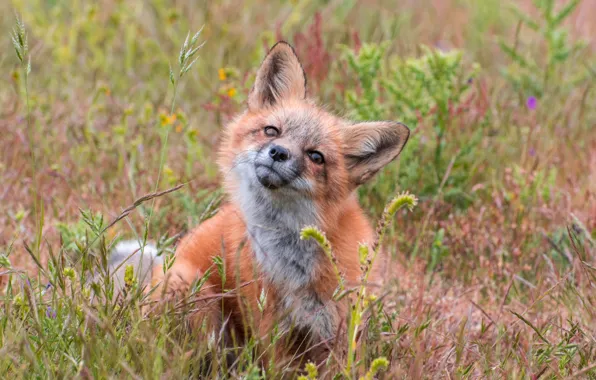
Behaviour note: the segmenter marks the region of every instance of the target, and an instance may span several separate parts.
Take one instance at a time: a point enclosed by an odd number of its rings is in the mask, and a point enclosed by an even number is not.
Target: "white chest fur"
[[[248,236],[262,275],[275,288],[280,301],[279,305],[289,317],[284,324],[290,324],[303,330],[307,330],[324,339],[330,338],[335,332],[338,321],[336,307],[333,301],[321,299],[311,286],[316,279],[317,268],[319,261],[325,258],[319,246],[312,240],[300,240],[301,229],[309,225],[317,225],[318,219],[314,202],[309,198],[294,191],[281,189],[274,193],[264,188],[253,177],[250,169],[237,168],[240,185],[235,198],[241,209],[246,223]]]

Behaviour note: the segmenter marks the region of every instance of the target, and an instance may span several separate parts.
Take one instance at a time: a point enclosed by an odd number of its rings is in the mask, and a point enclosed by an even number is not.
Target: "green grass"
[[[326,367],[307,371],[311,379],[326,370],[341,377],[430,378],[596,378],[596,107],[596,81],[595,4],[590,1],[519,0],[515,1],[425,0],[416,2],[372,1],[301,1],[193,2],[141,1],[16,0],[0,3],[0,252],[0,378],[100,378],[277,377],[289,370],[275,362],[262,364],[258,353],[269,350],[270,342],[254,340],[226,349],[209,331],[188,327],[186,317],[194,305],[180,302],[164,312],[145,313],[153,307],[138,285],[131,282],[124,297],[113,299],[113,281],[105,277],[109,248],[121,237],[157,241],[164,255],[170,255],[180,235],[214,213],[222,200],[215,158],[221,127],[243,107],[254,76],[267,48],[280,37],[294,44],[309,77],[309,93],[330,109],[355,119],[382,118],[405,121],[414,132],[400,159],[357,193],[372,220],[387,223],[381,246],[392,258],[388,284],[377,299],[360,298],[350,326],[361,328],[360,342],[346,360],[331,358]],[[382,210],[396,194],[405,190],[417,195],[419,203],[412,213],[397,212],[391,225]],[[180,58],[180,47],[204,26],[193,46],[206,42],[192,57]],[[11,44],[16,12],[25,25],[16,35],[27,33],[27,46]],[[226,359],[234,350],[234,368]]]

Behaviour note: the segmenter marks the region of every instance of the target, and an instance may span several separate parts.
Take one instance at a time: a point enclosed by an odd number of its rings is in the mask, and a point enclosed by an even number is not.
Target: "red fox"
[[[247,109],[226,126],[219,153],[218,162],[228,198],[217,214],[191,231],[178,245],[173,266],[164,276],[161,264],[153,266],[151,284],[165,289],[153,293],[158,296],[184,292],[211,268],[211,275],[201,289],[201,295],[232,294],[214,302],[206,302],[195,317],[198,321],[210,323],[214,329],[226,318],[229,322],[228,328],[241,338],[252,333],[264,338],[275,325],[279,331],[292,331],[291,335],[311,347],[318,344],[332,347],[336,333],[347,316],[347,305],[332,298],[339,283],[333,265],[315,241],[300,239],[301,230],[307,226],[315,226],[325,233],[347,285],[357,285],[362,275],[358,254],[359,243],[374,243],[374,232],[354,193],[355,189],[372,178],[378,171],[397,157],[408,140],[409,130],[405,125],[392,121],[352,122],[331,114],[307,98],[305,73],[294,50],[288,43],[278,42],[271,49],[258,71],[254,85],[249,94]],[[221,276],[212,266],[217,255],[223,259],[226,276]],[[379,262],[369,278],[369,283],[380,283]],[[295,351],[295,347],[288,344],[281,350]]]

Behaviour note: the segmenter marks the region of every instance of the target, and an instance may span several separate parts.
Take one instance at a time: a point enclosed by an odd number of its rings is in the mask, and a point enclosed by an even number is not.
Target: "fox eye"
[[[264,134],[269,137],[275,137],[279,136],[280,132],[279,129],[273,126],[266,126],[264,129]]]
[[[307,154],[312,162],[318,165],[322,165],[325,162],[324,157],[321,152],[315,151],[309,151]]]

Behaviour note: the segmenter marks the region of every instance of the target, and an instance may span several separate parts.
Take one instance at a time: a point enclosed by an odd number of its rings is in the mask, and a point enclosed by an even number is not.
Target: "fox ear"
[[[399,155],[408,140],[410,132],[409,128],[403,124],[396,122],[384,121],[386,122],[366,122],[349,125],[342,130],[344,146],[344,156],[351,186],[355,188],[371,179],[379,170],[392,161]]]
[[[277,42],[272,48],[264,60],[257,73],[254,85],[249,95],[248,102],[249,109],[256,110],[273,105],[284,99],[295,98],[303,99],[306,95],[306,79],[304,71],[291,45],[285,42]]]

